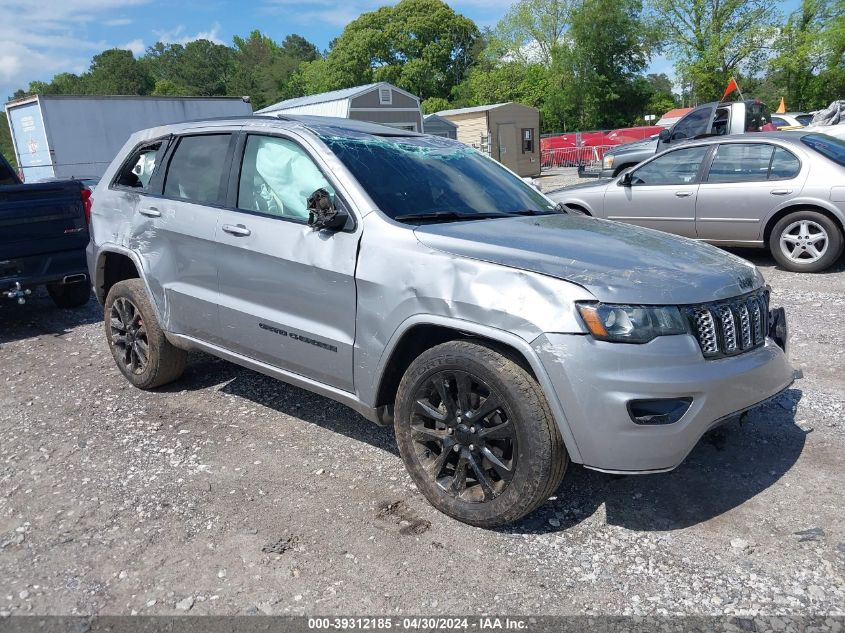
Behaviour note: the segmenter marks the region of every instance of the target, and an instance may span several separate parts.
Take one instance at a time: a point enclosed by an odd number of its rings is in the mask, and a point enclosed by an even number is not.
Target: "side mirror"
[[[659,132],[658,137],[659,141],[666,143],[671,142],[671,133],[669,129],[664,129]]]
[[[632,186],[631,170],[626,170],[628,171],[623,172],[622,176],[619,181],[619,186],[629,187]]]
[[[348,214],[345,210],[336,208],[332,202],[329,192],[321,188],[313,192],[307,201],[307,207],[309,214],[308,225],[316,230],[340,230],[345,226],[348,219]]]

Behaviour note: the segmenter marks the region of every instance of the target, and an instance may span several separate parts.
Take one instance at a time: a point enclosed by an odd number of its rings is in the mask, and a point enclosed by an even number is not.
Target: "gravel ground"
[[[414,488],[397,453],[391,431],[373,426],[342,405],[204,355],[193,355],[183,380],[151,394],[133,389],[118,372],[107,349],[97,304],[72,312],[59,311],[41,294],[23,307],[5,303],[0,312],[0,614],[479,614],[830,614],[845,614],[845,497],[842,493],[845,434],[845,327],[845,262],[826,274],[796,275],[775,269],[769,256],[746,250],[774,287],[774,303],[787,306],[793,337],[792,360],[806,375],[778,400],[753,413],[744,425],[732,424],[710,433],[674,473],[635,477],[609,476],[573,466],[557,495],[529,518],[507,529],[493,532],[460,524],[433,510]]]

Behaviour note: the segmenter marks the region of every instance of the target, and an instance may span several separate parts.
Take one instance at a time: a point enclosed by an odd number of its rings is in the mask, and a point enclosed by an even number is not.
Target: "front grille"
[[[763,290],[748,295],[728,300],[686,307],[684,310],[703,353],[706,358],[715,358],[734,355],[762,346],[768,333],[768,290]]]

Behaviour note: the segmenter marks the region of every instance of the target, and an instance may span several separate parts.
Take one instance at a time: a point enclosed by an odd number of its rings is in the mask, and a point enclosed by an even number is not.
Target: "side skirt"
[[[384,418],[377,409],[369,406],[359,400],[355,394],[348,392],[323,384],[301,375],[281,369],[260,361],[244,356],[215,345],[184,335],[167,333],[166,338],[175,346],[181,349],[202,351],[292,385],[331,399],[351,408],[368,420],[379,425],[384,425]]]

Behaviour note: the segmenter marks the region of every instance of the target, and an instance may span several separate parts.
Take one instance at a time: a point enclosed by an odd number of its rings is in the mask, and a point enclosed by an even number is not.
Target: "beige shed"
[[[457,140],[487,153],[521,176],[537,176],[540,172],[539,121],[539,109],[512,102],[440,111],[435,114],[457,125]]]

